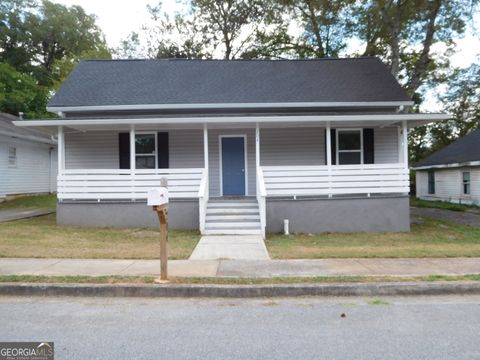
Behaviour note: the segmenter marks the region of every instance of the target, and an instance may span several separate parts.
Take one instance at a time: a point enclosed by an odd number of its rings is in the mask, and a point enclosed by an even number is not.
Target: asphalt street
[[[480,296],[460,297],[375,298],[307,298],[285,299],[194,299],[28,298],[0,297],[0,341],[55,341],[55,359],[383,359],[480,359]]]

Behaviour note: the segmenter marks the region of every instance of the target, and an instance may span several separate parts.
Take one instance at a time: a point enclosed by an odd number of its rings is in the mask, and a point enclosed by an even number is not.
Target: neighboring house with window
[[[457,203],[474,204],[480,205],[480,129],[472,132],[414,165],[411,169],[416,170],[416,196],[421,199],[430,200],[439,200]]]
[[[59,161],[57,221],[62,224],[93,226],[156,226],[156,217],[146,205],[146,193],[152,187],[159,186],[161,178],[168,178],[169,198],[169,228],[197,228],[204,234],[262,234],[282,231],[284,219],[289,219],[291,231],[310,233],[333,231],[409,231],[409,180],[407,134],[409,128],[445,119],[447,115],[411,113],[405,110],[413,104],[383,62],[375,58],[351,59],[227,61],[219,60],[116,60],[80,62],[50,102],[48,109],[59,114],[61,119],[17,122],[19,126],[40,127],[59,138]]]
[[[56,143],[51,137],[33,129],[21,128],[14,125],[13,122],[20,119],[12,115],[4,113],[0,113],[0,199],[10,195],[41,193],[48,193],[56,191],[57,160]]]

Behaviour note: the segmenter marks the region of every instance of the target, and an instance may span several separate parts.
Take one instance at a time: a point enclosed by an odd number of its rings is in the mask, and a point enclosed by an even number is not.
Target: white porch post
[[[199,226],[201,234],[205,234],[206,217],[206,213],[208,204],[209,196],[209,160],[208,137],[208,128],[206,123],[204,123],[203,128],[203,136],[204,158],[204,168],[199,190],[198,197],[199,195]]]
[[[402,123],[402,146],[403,154],[402,158],[405,170],[406,169],[408,169],[408,159],[409,161],[408,152],[408,132],[407,121],[403,120]]]
[[[203,126],[203,133],[204,159],[204,167],[208,174],[209,164],[209,158],[208,139],[208,130],[206,122]]]
[[[58,130],[58,136],[57,134],[58,146],[57,152],[58,158],[58,175],[62,175],[65,168],[65,144],[63,127],[59,125]]]
[[[260,166],[260,136],[259,123],[256,123],[255,133],[256,159],[256,168],[257,170]]]
[[[129,131],[130,153],[130,168],[131,174],[134,174],[136,169],[136,163],[135,144],[135,129],[133,125],[131,125],[130,132]]]
[[[135,172],[136,168],[135,139],[135,130],[134,125],[131,125],[129,133],[130,156],[130,166],[131,188],[131,199],[133,200],[135,197]]]
[[[331,142],[331,123],[327,121],[326,126],[326,149],[327,167],[328,177],[329,187],[330,191],[328,195],[330,197],[332,197],[331,190],[331,169],[332,163]]]

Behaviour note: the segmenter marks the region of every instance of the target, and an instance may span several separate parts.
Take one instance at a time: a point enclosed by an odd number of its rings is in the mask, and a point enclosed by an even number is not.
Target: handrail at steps
[[[261,167],[257,167],[256,171],[257,177],[257,200],[259,207],[260,223],[263,240],[266,236],[266,191],[264,179],[263,174]]]
[[[208,172],[208,170],[204,168],[202,178],[200,184],[198,195],[199,199],[199,224],[200,232],[203,234],[205,230],[206,214],[207,207],[209,196]]]

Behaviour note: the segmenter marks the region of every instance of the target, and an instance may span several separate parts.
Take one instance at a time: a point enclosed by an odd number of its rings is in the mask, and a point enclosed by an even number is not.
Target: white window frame
[[[17,154],[17,147],[15,146],[8,146],[8,167],[12,168],[16,168],[17,166],[18,159]],[[13,161],[14,159],[14,163],[11,163],[11,151],[13,149],[14,154]]]
[[[154,156],[155,158],[155,167],[151,170],[158,170],[158,143],[157,132],[145,131],[141,131],[139,132],[135,132],[135,142],[134,146],[135,152],[135,169],[137,169],[137,163],[136,164],[137,156]],[[136,139],[137,135],[154,135],[155,143],[155,149],[154,154],[138,154],[136,151]],[[149,170],[147,169],[138,169],[139,170]]]
[[[364,164],[364,154],[363,133],[363,128],[340,128],[342,129],[337,128],[335,132],[336,142],[336,161],[337,165],[343,165],[341,164],[340,163],[340,159],[339,154],[342,153],[356,153],[360,151],[360,162],[359,166]],[[360,134],[360,149],[358,150],[339,150],[339,134],[342,132],[351,132],[354,131],[358,131]],[[345,165],[347,164],[342,164]]]
[[[245,184],[245,195],[243,196],[248,196],[248,168],[247,163],[248,165],[247,138],[247,134],[239,134],[235,135],[235,134],[229,135],[231,134],[225,135],[221,134],[218,139],[219,143],[219,173],[220,177],[219,181],[220,185],[220,196],[223,197],[223,170],[222,147],[222,138],[244,138],[244,166],[245,172],[244,170]]]

